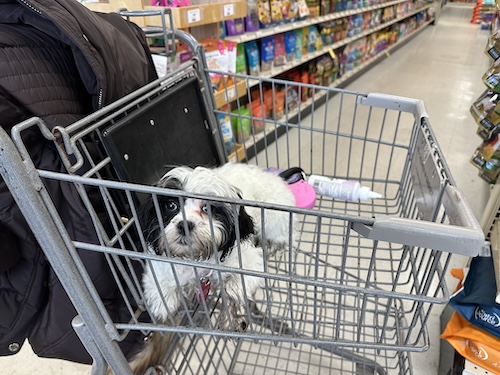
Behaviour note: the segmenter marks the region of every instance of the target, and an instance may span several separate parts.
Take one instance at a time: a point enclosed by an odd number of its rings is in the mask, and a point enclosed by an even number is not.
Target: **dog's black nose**
[[[185,224],[186,224],[189,231],[190,233],[194,228],[194,223],[191,221],[186,221],[186,223],[182,222],[184,221],[182,221],[177,224],[177,226],[178,230],[181,235],[186,235],[185,228]]]

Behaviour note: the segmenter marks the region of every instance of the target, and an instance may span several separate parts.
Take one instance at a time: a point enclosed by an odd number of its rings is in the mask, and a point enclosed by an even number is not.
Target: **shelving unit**
[[[335,50],[376,32],[384,29],[392,25],[402,21],[416,14],[428,9],[432,6],[429,4],[419,9],[414,11],[403,17],[400,17],[377,26],[371,29],[354,36],[349,37],[331,45],[328,45],[317,51],[304,55],[301,59],[297,59],[282,66],[273,68],[270,72],[262,73],[258,77],[269,78],[274,77],[314,59],[326,54],[331,50]],[[378,9],[406,2],[407,0],[402,1],[395,1],[373,9]],[[341,77],[339,79],[340,83],[336,84],[331,85],[335,87],[342,83]],[[358,11],[351,14],[358,14],[369,10]],[[290,30],[296,29],[301,27],[294,27]],[[364,67],[372,64],[363,64]],[[429,22],[424,25],[430,24],[432,22]],[[281,33],[285,31],[280,31],[277,33]],[[314,24],[315,22],[307,24]]]
[[[280,129],[280,125],[276,122],[293,121],[298,117],[299,112],[303,115],[309,113],[313,102],[317,105],[323,103],[325,99],[325,92],[320,92],[314,97],[300,103],[300,106],[286,113],[286,117],[282,117],[275,122],[269,119],[264,131],[251,136],[244,144],[246,151],[246,157],[251,158],[264,147],[265,143],[272,142],[276,136],[280,136],[283,132]],[[434,22],[434,18],[423,24],[413,32],[397,41],[396,43],[364,62],[354,69],[346,73],[341,77],[336,80],[329,86],[333,88],[341,88],[345,86],[350,82],[379,61],[390,56],[390,53],[401,47],[422,31],[428,26]],[[425,7],[413,12],[405,17],[395,20],[379,26],[372,30],[368,33],[364,33],[348,39],[350,40],[343,45],[344,40],[338,43],[324,48],[316,53],[306,55],[299,62],[284,66],[267,73],[258,76],[262,78],[271,78],[293,68],[322,55],[328,53],[329,48],[337,48],[398,22],[410,17],[424,10],[428,9],[430,5],[425,6]],[[245,82],[248,88],[255,87],[258,83],[258,79],[251,82]],[[248,91],[238,91],[242,95],[246,95]],[[218,94],[223,95],[224,91]],[[226,90],[231,91],[231,87]]]
[[[246,1],[237,0],[229,2],[221,2],[210,4],[196,5],[180,8],[171,8],[175,27],[187,29],[192,31],[207,27],[228,19],[241,18],[246,15]],[[260,73],[259,77],[264,79],[277,77],[293,69],[301,66],[333,51],[344,47],[363,38],[371,35],[412,17],[421,12],[426,12],[437,3],[426,3],[418,0],[414,2],[418,8],[404,15],[400,16],[352,36],[343,39],[333,44],[324,46],[319,50],[303,54],[301,58],[293,60],[282,66],[274,67],[269,71]],[[409,2],[409,0],[393,0],[374,5],[324,15],[291,22],[284,23],[236,36],[227,36],[225,40],[242,43],[302,28],[390,7]],[[384,58],[388,57],[390,53],[406,43],[435,20],[431,19],[423,24],[410,34],[402,38],[386,49],[365,61],[351,71],[346,72],[332,83],[331,87],[342,88],[369,68]],[[257,79],[247,82],[239,81],[236,86],[227,87],[215,94],[215,103],[218,108],[229,100],[235,100],[243,96],[257,84]],[[252,156],[262,148],[264,139],[271,142],[273,138],[280,135],[280,131],[273,126],[272,129],[254,135],[244,144],[247,158]],[[141,10],[160,9],[160,7],[151,6],[149,0],[127,0],[136,6],[138,1],[143,1]],[[143,23],[148,26],[161,26],[160,17],[145,17]],[[109,11],[115,3],[117,9],[123,6],[124,0],[108,0],[104,8]],[[310,109],[313,98],[301,103],[299,109],[305,115]],[[298,109],[287,113],[289,122],[298,116]],[[315,103],[321,103],[326,99],[320,96],[314,98]],[[91,3],[95,9],[96,3]]]
[[[310,18],[293,22],[280,24],[253,32],[248,32],[244,34],[225,38],[226,40],[230,40],[239,43],[241,43],[273,35],[278,34],[312,25],[320,24],[321,23],[339,19],[354,15],[371,11],[378,9],[382,9],[387,7],[407,2],[409,0],[396,0],[361,8],[338,12],[322,16]]]

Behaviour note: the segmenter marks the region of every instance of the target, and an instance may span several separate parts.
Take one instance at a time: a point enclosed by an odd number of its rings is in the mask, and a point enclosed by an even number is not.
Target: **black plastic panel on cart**
[[[102,131],[101,140],[104,150],[111,158],[118,180],[153,185],[172,167],[178,165],[195,165],[214,166],[221,164],[208,123],[207,113],[200,95],[200,86],[197,78],[192,76],[186,78],[167,88],[159,95],[108,127]]]

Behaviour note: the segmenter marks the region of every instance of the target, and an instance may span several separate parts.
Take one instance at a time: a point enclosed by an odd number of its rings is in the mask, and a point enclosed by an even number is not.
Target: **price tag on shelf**
[[[190,23],[196,23],[201,21],[201,12],[200,8],[195,8],[197,9],[188,10],[187,13],[187,22]]]
[[[235,88],[231,88],[230,90],[229,88],[225,94],[225,97],[226,101],[232,100],[236,96],[236,92]]]
[[[225,17],[229,17],[234,15],[234,4],[225,4],[223,7],[223,16]]]

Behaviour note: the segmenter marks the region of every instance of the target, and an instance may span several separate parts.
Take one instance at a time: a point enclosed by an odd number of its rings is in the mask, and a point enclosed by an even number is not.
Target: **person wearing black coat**
[[[92,12],[74,0],[0,0],[0,124],[8,132],[13,125],[33,116],[41,117],[49,127],[66,126],[157,78],[145,37],[141,29],[116,14],[102,14]],[[38,356],[65,359],[90,364],[91,359],[71,327],[71,322],[76,312],[41,250],[4,182],[0,178],[0,355],[16,354],[27,338]],[[91,221],[74,188],[59,181],[50,181],[47,187],[72,239],[89,243],[97,243],[97,237]],[[81,253],[82,259],[104,303],[113,319],[119,321],[126,308],[119,301],[116,285],[102,254]],[[53,146],[33,130],[24,136],[36,167],[64,172],[64,168]],[[132,352],[140,337],[131,335],[120,345],[126,356]]]

